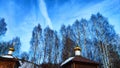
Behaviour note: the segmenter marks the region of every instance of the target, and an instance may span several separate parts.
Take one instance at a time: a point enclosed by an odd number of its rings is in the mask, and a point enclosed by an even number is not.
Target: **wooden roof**
[[[81,56],[76,56],[76,57],[71,60],[71,61],[80,62],[87,63],[98,64],[98,63],[89,59],[85,58]]]
[[[16,62],[19,67],[20,65],[20,64],[17,58],[12,58],[0,57],[0,63],[1,61],[4,62],[2,61],[12,62]]]
[[[76,57],[71,57],[64,61],[61,65],[62,66],[68,63],[73,62],[77,62],[80,63],[78,62],[82,63],[93,64],[99,65],[100,64],[96,62],[89,59],[85,58],[81,56],[74,56]]]

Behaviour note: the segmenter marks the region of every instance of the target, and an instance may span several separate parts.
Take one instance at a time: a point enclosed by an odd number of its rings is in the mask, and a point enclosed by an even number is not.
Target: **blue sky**
[[[22,45],[21,50],[24,51],[28,51],[29,49],[29,42],[31,38],[32,34],[33,27],[39,23],[41,24],[42,28],[45,28],[47,26],[51,26],[49,27],[55,30],[59,30],[62,24],[64,24],[66,25],[74,23],[75,20],[78,19],[84,18],[88,20],[90,19],[91,14],[95,14],[98,12],[100,12],[103,16],[107,17],[110,24],[114,25],[116,32],[120,34],[120,0],[0,0],[0,16],[1,18],[5,18],[6,24],[7,22],[7,27],[8,29],[5,35],[2,39],[5,41],[11,40],[13,38],[17,36],[20,37]]]

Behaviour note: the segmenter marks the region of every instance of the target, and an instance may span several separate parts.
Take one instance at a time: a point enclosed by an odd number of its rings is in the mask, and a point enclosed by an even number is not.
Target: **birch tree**
[[[39,48],[43,45],[39,45],[42,43],[40,43],[42,36],[42,30],[40,24],[37,25],[39,26],[35,26],[32,32],[32,37],[30,43],[31,45],[30,50],[29,54],[30,52],[30,61],[31,61],[37,64],[40,64],[41,57],[41,53],[40,52],[42,51],[38,51],[43,49]]]

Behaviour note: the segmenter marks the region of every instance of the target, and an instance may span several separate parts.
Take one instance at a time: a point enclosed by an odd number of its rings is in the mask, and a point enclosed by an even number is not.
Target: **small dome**
[[[78,46],[77,45],[74,49],[76,52],[76,50],[80,50],[81,52],[81,48]]]
[[[10,51],[14,51],[14,48],[9,48]]]

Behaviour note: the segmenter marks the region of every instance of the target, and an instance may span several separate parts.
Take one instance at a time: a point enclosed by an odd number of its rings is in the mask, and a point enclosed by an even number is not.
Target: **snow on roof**
[[[26,60],[18,59],[20,64],[19,68],[34,68],[35,65],[35,68],[41,68],[40,65],[34,63]]]
[[[96,65],[100,64],[96,62],[89,59],[85,58],[81,56],[74,56],[76,57],[71,57],[64,61],[61,65],[62,66],[69,62],[74,61],[75,62],[79,62],[92,64],[98,64]]]
[[[62,66],[67,63],[73,59],[75,58],[73,57],[71,57],[69,58],[62,63],[61,66]]]
[[[27,62],[25,62],[22,64],[21,65],[19,68],[34,68],[34,64]]]
[[[4,55],[0,57],[9,58],[15,58],[12,56],[8,55]]]

